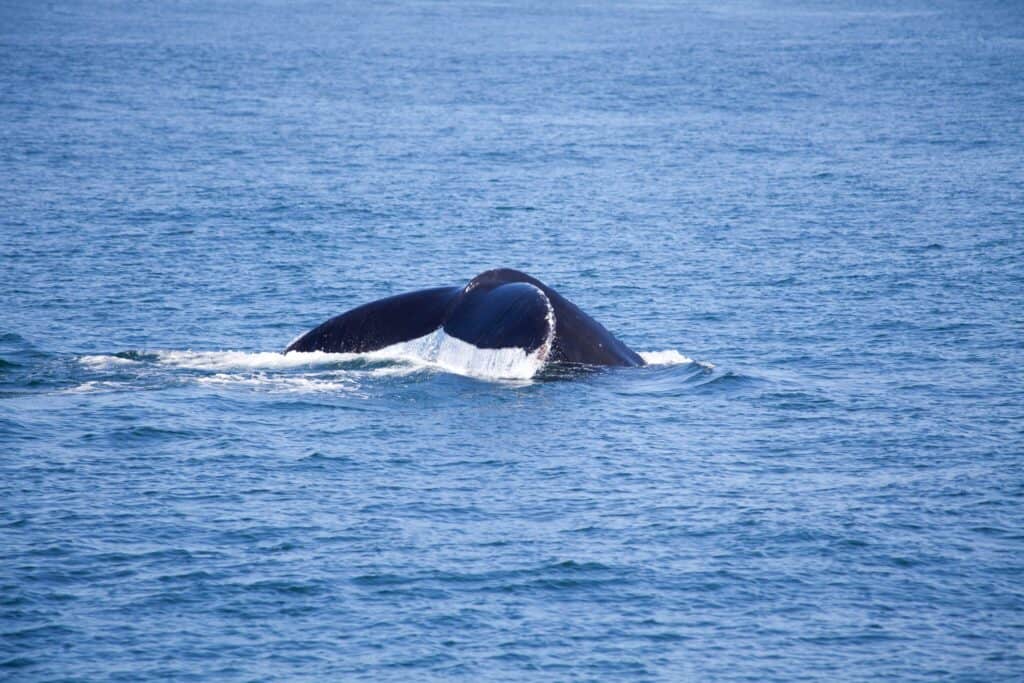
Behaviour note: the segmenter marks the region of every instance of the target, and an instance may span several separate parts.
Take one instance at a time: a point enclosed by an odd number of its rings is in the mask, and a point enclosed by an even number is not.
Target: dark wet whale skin
[[[550,343],[547,362],[610,366],[644,366],[642,358],[577,306],[537,279],[514,269],[495,269],[479,274],[464,287],[443,287],[421,290],[374,301],[330,319],[296,339],[284,351],[366,352],[425,336],[441,328],[448,334],[480,348],[522,348],[529,354]],[[556,327],[552,338],[550,324],[552,313]]]

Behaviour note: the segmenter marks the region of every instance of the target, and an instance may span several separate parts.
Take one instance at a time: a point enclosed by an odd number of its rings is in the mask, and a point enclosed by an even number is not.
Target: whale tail
[[[368,352],[425,337],[439,330],[478,349],[518,349],[541,361],[610,366],[637,366],[645,364],[642,358],[574,304],[543,283],[517,270],[497,269],[481,273],[464,287],[440,287],[386,298],[361,306],[329,320],[299,337],[284,351],[316,351],[350,353]]]

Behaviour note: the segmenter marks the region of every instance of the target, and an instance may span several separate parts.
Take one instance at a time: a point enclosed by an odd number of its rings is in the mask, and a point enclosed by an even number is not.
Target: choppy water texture
[[[2,3],[0,23],[0,678],[12,680],[944,680],[1020,680],[1024,674],[1023,337],[1024,13],[1019,2],[723,3],[221,3]],[[546,281],[660,365],[492,382],[407,359],[277,355],[294,335],[358,303],[415,288],[460,284],[490,266],[518,267]]]

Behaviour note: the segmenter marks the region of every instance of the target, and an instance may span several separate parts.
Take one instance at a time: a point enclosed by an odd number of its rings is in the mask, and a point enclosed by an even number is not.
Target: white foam
[[[129,365],[136,364],[139,362],[134,360],[117,356],[109,355],[86,355],[78,358],[78,362],[84,365],[95,368],[103,368],[112,366]]]
[[[129,390],[132,388],[130,384],[119,382],[93,381],[87,381],[78,385],[61,390],[57,393],[69,394],[111,392]]]
[[[160,351],[156,353],[159,363],[182,368],[213,371],[245,369],[253,370],[262,369],[272,370],[335,364],[356,358],[357,354],[337,354],[321,352],[290,352],[286,354],[275,352],[252,352],[230,351],[208,352],[207,351]]]
[[[659,351],[642,351],[638,353],[648,365],[674,365],[691,364],[695,363],[701,366],[710,369],[715,367],[710,363],[697,361],[675,350],[671,350]]]
[[[281,391],[301,393],[324,392],[353,392],[357,387],[356,381],[352,377],[336,376],[321,378],[258,375],[243,375],[227,373],[218,373],[210,376],[197,378],[195,381],[200,384],[211,385],[220,385],[243,386],[272,391]]]
[[[97,391],[103,388],[100,383],[92,381],[88,381],[81,384],[61,390],[59,393],[65,393],[69,394],[78,393],[87,393]]]
[[[404,377],[427,369],[429,365],[425,363],[416,363],[399,364],[383,367],[375,368],[369,371],[370,375],[376,377]]]
[[[295,391],[324,391],[352,389],[361,373],[376,377],[405,376],[431,369],[485,379],[510,380],[529,380],[542,370],[553,340],[555,325],[553,312],[549,312],[549,339],[531,354],[520,348],[482,349],[447,334],[441,329],[423,337],[364,354],[312,352],[268,352],[167,350],[153,352],[159,364],[185,369],[207,371],[216,374],[196,379],[199,383],[248,385]],[[274,376],[273,371],[331,366],[357,359],[398,362],[384,367],[352,369],[313,376]],[[714,368],[714,364],[697,361],[675,350],[638,352],[646,363],[653,366],[696,364],[706,368]],[[79,357],[79,362],[92,368],[141,365],[142,361],[111,355],[89,355]],[[107,388],[87,383],[74,390],[86,392]]]
[[[264,372],[335,365],[359,359],[397,362],[401,365],[366,369],[371,376],[403,376],[432,368],[463,375],[488,379],[530,379],[541,369],[551,344],[550,339],[536,351],[529,353],[520,348],[481,349],[438,330],[426,336],[366,353],[290,352],[286,354],[274,352],[210,351],[154,351],[157,362],[172,367],[217,373],[196,381],[209,384],[233,384],[274,385],[283,388],[314,390],[333,388],[338,382],[305,377],[274,377]],[[83,357],[83,362],[101,363],[99,359],[132,362],[112,356],[98,357],[92,362]],[[252,370],[259,374],[239,374]],[[354,369],[350,373],[360,372]]]

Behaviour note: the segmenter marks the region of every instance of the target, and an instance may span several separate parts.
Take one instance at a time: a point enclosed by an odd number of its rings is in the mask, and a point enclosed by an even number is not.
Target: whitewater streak
[[[373,376],[401,376],[423,371],[435,370],[487,380],[530,380],[543,370],[547,349],[542,348],[530,354],[520,348],[481,349],[438,330],[426,336],[367,353],[290,352],[286,354],[270,352],[168,350],[126,355],[85,355],[78,358],[79,363],[93,371],[139,369],[152,364],[175,368],[213,373],[196,381],[206,384],[272,385],[282,388],[321,390],[337,387],[344,374],[343,384],[349,385],[358,374]],[[649,366],[685,365],[698,362],[675,350],[638,352]],[[308,370],[316,375],[276,376],[272,373]],[[373,363],[375,367],[344,367],[367,362]],[[398,364],[381,367],[377,362]],[[705,367],[714,367],[708,363],[698,363]]]

